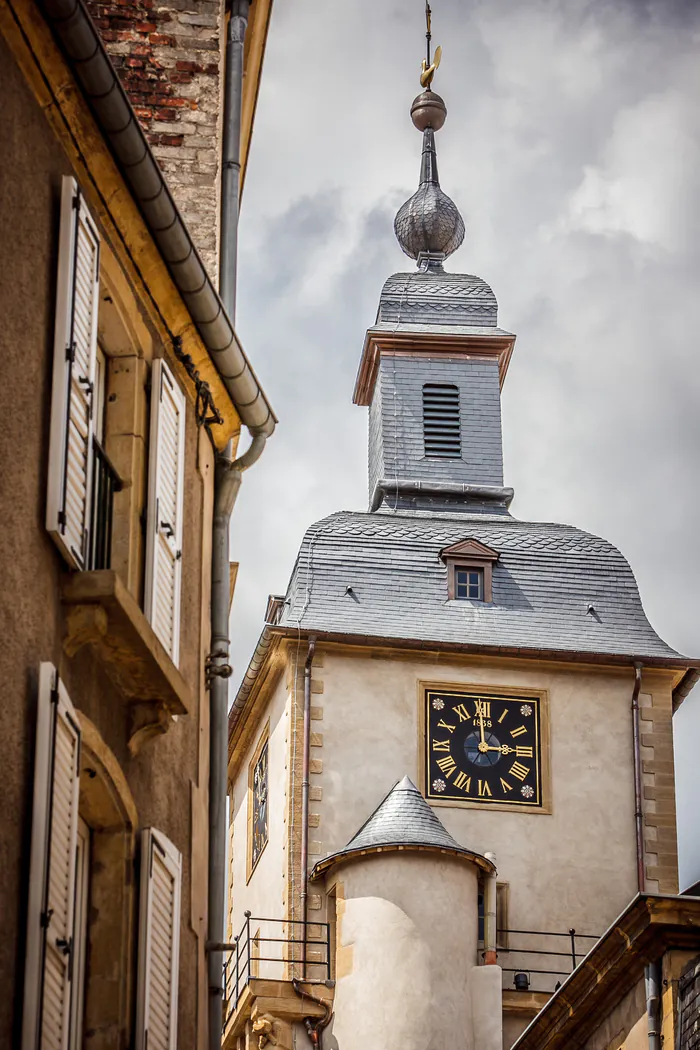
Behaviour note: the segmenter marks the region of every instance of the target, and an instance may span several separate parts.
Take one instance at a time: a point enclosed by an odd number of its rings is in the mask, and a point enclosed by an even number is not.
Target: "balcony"
[[[303,1022],[308,1029],[322,1029],[330,1021],[335,983],[331,979],[331,926],[327,923],[277,919],[255,918],[246,911],[244,925],[231,944],[209,946],[211,950],[221,949],[224,953],[224,1050],[232,1050],[249,1020],[252,1024],[253,1032],[263,1034],[265,1024],[272,1023],[284,1029],[296,1022]],[[272,1034],[279,1040],[284,1034],[278,1030]]]
[[[550,997],[573,971],[599,939],[598,935],[581,934],[572,928],[565,932],[553,932],[521,930],[498,930],[498,943],[508,947],[498,947],[498,960],[504,975],[504,992],[512,990],[508,1001],[515,1001],[523,995]]]
[[[98,652],[109,676],[130,705],[129,750],[135,755],[148,738],[167,731],[175,716],[187,714],[192,706],[190,689],[158,638],[134,597],[111,566],[114,496],[122,487],[121,479],[99,442],[94,439],[91,517],[86,571],[72,573],[62,578],[61,599],[66,611],[66,632],[63,645],[67,654],[72,657],[85,645],[90,645]]]
[[[122,490],[124,484],[99,441],[93,437],[93,465],[91,513],[87,570],[101,570],[111,568],[111,555],[114,494]]]

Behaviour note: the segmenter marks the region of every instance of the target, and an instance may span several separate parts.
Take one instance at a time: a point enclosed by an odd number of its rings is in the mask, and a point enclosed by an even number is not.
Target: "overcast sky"
[[[573,523],[620,546],[636,573],[647,614],[659,634],[678,650],[700,656],[700,558],[698,477],[700,473],[700,196],[700,3],[668,0],[433,0],[433,38],[443,45],[443,62],[433,85],[449,106],[447,124],[437,137],[441,184],[461,210],[467,226],[466,240],[447,268],[477,274],[490,282],[499,301],[499,324],[518,336],[503,396],[505,476],[517,493],[511,510],[518,518]],[[233,555],[241,564],[232,624],[237,684],[261,630],[267,594],[284,592],[304,530],[318,519],[339,509],[366,509],[366,411],[350,400],[365,331],[373,322],[385,277],[414,266],[399,250],[391,228],[396,209],[417,187],[421,140],[408,118],[424,47],[423,0],[276,0],[243,203],[238,329],[281,422],[260,463],[246,475],[234,518]],[[676,717],[682,885],[700,878],[700,830],[692,827],[700,785],[700,689]]]

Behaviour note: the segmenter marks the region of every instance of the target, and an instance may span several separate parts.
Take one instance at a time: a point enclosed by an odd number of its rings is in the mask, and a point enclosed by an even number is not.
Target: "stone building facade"
[[[12,250],[0,280],[3,377],[0,393],[3,529],[0,541],[2,649],[0,663],[5,685],[1,722],[4,814],[0,826],[2,940],[0,963],[6,989],[0,1007],[0,1045],[25,1049],[208,1046],[207,1016],[211,994],[207,972],[210,594],[216,457],[230,440],[236,447],[248,410],[221,374],[208,333],[136,199],[127,164],[110,138],[109,114],[90,105],[78,49],[85,47],[114,98],[118,80],[85,8],[21,0],[0,3],[0,69],[4,171],[0,200],[0,241]],[[159,172],[131,110],[127,110],[134,148]],[[179,244],[192,242],[185,226],[178,226]],[[219,301],[208,278],[201,292]],[[258,385],[259,405],[270,409]]]

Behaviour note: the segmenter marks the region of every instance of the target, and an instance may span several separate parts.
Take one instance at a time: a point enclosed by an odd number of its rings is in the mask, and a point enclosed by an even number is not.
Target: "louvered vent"
[[[459,388],[451,384],[424,384],[423,389],[423,419],[425,455],[430,457],[445,458],[461,458],[461,447],[459,397]]]

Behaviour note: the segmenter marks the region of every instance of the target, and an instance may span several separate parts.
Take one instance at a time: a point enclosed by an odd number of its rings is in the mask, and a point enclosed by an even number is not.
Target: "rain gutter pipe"
[[[224,985],[223,954],[213,946],[225,940],[226,866],[226,820],[228,745],[228,679],[233,671],[229,662],[230,578],[230,521],[244,471],[254,464],[263,452],[268,437],[265,428],[249,426],[252,442],[241,456],[232,461],[232,443],[216,458],[212,549],[211,650],[208,660],[208,679],[210,683],[210,771],[209,796],[208,919],[209,1049],[221,1050]],[[225,69],[223,149],[222,154],[222,203],[220,241],[220,295],[229,317],[234,318],[236,297],[241,114],[245,38],[250,0],[232,0],[227,32]]]
[[[496,857],[493,852],[485,852],[484,857],[493,864],[493,870],[484,877],[484,965],[492,965],[497,963],[497,880]]]
[[[111,61],[82,0],[37,0],[40,9],[55,36],[137,205],[195,325],[235,405],[242,422],[251,432],[270,436],[275,428],[276,418],[235,333],[232,319],[208,275]]]
[[[644,894],[645,886],[643,824],[643,798],[640,733],[639,720],[639,693],[641,688],[643,665],[638,662],[634,664],[635,676],[631,705],[632,715],[635,808],[635,830],[638,891]]]
[[[660,1031],[661,1009],[661,962],[658,960],[645,966],[645,991],[647,1015],[648,1040],[649,1050],[661,1050],[661,1035]]]
[[[302,979],[306,978],[306,926],[308,910],[308,856],[309,834],[309,802],[311,691],[312,664],[315,652],[316,637],[310,637],[304,668],[303,744],[302,761],[302,806],[301,829],[301,919],[303,923],[301,952],[302,956]]]

